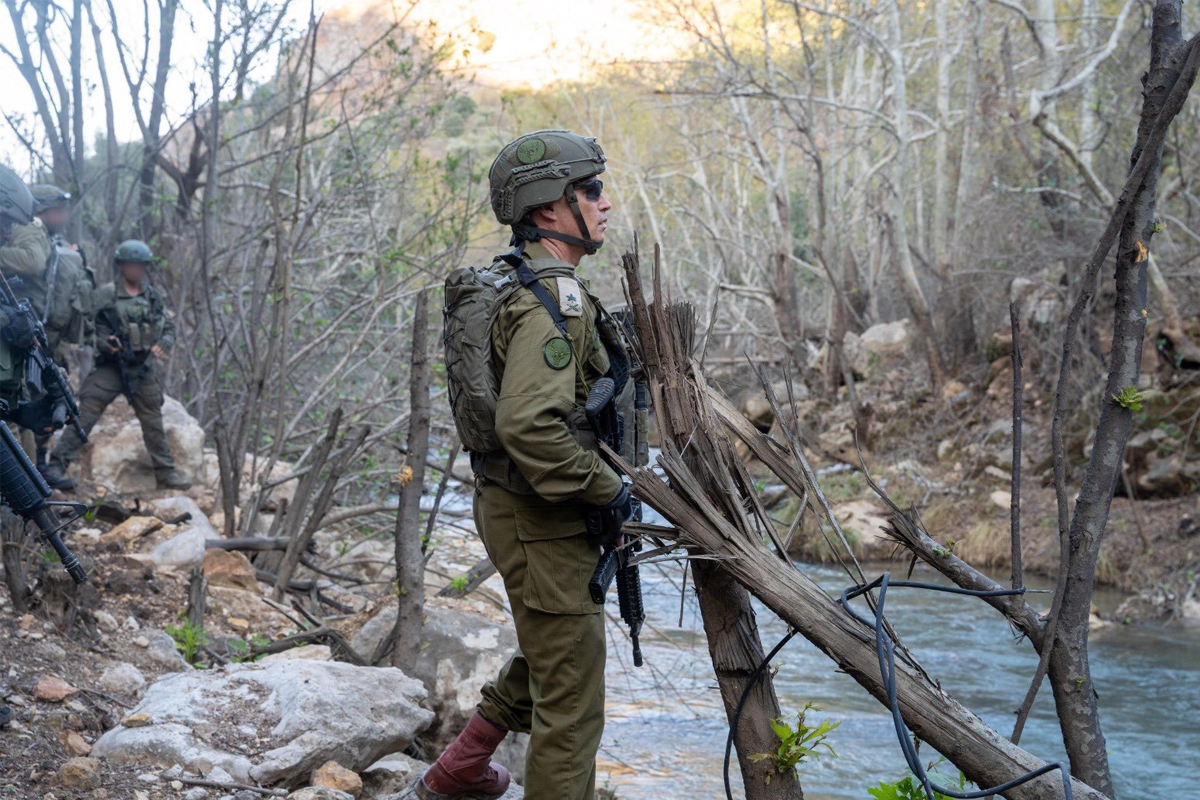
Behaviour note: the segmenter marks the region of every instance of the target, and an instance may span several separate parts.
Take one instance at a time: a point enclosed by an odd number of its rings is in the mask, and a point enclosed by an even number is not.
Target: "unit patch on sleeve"
[[[570,364],[572,356],[572,350],[567,340],[561,337],[555,337],[546,343],[544,347],[544,357],[547,364],[552,368],[556,370],[561,370]]]
[[[557,285],[560,310],[564,317],[582,317],[583,313],[582,292],[576,280],[569,277],[557,277]]]

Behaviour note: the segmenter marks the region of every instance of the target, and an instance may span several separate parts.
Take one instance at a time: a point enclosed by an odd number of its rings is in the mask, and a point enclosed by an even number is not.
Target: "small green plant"
[[[335,544],[335,551],[339,557],[344,556],[350,551],[352,546],[348,540],[340,539]]]
[[[1124,408],[1134,411],[1141,411],[1144,397],[1142,392],[1138,390],[1135,386],[1126,386],[1117,393],[1112,395],[1113,401],[1118,405]]]
[[[469,577],[465,574],[454,577],[449,584],[450,588],[456,592],[461,594],[466,590],[470,582]]]
[[[202,625],[194,625],[186,619],[179,625],[168,625],[164,629],[175,641],[176,649],[180,651],[186,662],[194,666],[197,662],[200,650],[207,644],[207,637]]]
[[[880,782],[878,787],[868,788],[868,794],[875,800],[928,800],[921,784],[913,775],[909,774],[901,780],[891,783]],[[928,766],[929,777],[939,781],[944,781],[942,777],[937,774],[936,769],[946,759],[940,759]],[[953,786],[960,791],[965,790],[968,785],[964,774],[959,772],[957,779],[952,782]],[[935,791],[933,800],[953,800],[949,796]]]
[[[750,759],[756,763],[766,760],[772,760],[774,769],[766,775],[768,784],[773,775],[786,775],[791,773],[803,759],[817,760],[822,754],[820,748],[836,759],[837,754],[830,744],[826,741],[829,734],[842,723],[826,719],[814,726],[807,725],[807,712],[819,710],[818,706],[809,702],[797,714],[796,724],[794,728],[782,718],[771,721],[771,727],[781,743],[775,753],[762,753],[750,755]]]
[[[228,641],[228,645],[235,653],[230,659],[233,663],[254,662],[266,655],[262,653],[251,654],[251,650],[261,649],[270,644],[270,639],[263,634],[257,633],[246,639],[236,638]]]

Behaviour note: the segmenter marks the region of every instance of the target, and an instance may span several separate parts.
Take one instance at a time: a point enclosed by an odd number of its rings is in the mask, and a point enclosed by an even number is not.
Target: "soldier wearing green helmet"
[[[575,268],[603,245],[610,206],[599,179],[606,158],[596,140],[561,130],[542,130],[519,137],[504,147],[489,170],[490,196],[496,220],[511,227],[514,250],[499,256],[487,270],[458,270],[447,280],[447,329],[469,336],[469,327],[483,327],[485,337],[473,350],[488,354],[476,367],[470,359],[458,360],[447,341],[447,368],[458,431],[469,450],[475,475],[474,519],[489,556],[504,579],[520,647],[490,684],[467,727],[412,788],[422,800],[485,800],[503,795],[511,779],[503,766],[491,763],[492,754],[509,731],[529,733],[524,795],[528,800],[593,800],[596,758],[604,723],[604,671],[607,656],[603,608],[592,601],[587,585],[600,555],[600,542],[612,545],[633,513],[631,499],[619,476],[601,459],[595,435],[581,419],[590,388],[600,377],[629,372],[617,330]],[[483,326],[465,323],[454,317],[465,294],[458,289],[487,286],[496,307],[490,310],[490,342]],[[585,519],[600,508],[608,521],[602,541],[589,537]],[[474,390],[492,385],[494,403],[476,403],[480,392]]]
[[[120,394],[125,394],[141,424],[144,442],[152,461],[159,488],[186,489],[191,484],[177,473],[163,426],[162,408],[164,397],[156,362],[166,357],[175,340],[175,325],[162,296],[148,281],[148,269],[153,260],[151,248],[139,240],[128,240],[117,246],[114,257],[119,279],[97,289],[91,299],[95,323],[97,358],[95,367],[84,380],[79,393],[82,427],[88,433],[110,403]],[[50,456],[50,461],[43,475],[51,487],[72,489],[76,482],[65,474],[70,462],[77,457],[84,444],[73,430],[67,429]]]
[[[28,261],[37,259],[40,251],[28,244],[26,232],[34,221],[34,200],[27,186],[13,170],[0,164],[0,269],[6,278],[16,274],[9,264],[24,266]],[[14,411],[18,406],[24,379],[24,350],[32,344],[33,332],[16,309],[0,305],[0,398]]]

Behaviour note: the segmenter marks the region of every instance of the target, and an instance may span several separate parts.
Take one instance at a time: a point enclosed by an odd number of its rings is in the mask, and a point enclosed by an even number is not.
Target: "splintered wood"
[[[620,464],[633,483],[633,493],[672,523],[673,530],[641,525],[639,531],[658,540],[689,548],[692,555],[710,559],[814,645],[881,702],[888,700],[878,665],[874,632],[850,617],[835,600],[789,560],[777,532],[760,505],[753,483],[734,447],[734,437],[741,439],[793,492],[820,495],[810,470],[794,450],[744,423],[728,403],[710,387],[692,353],[696,319],[690,305],[668,303],[661,288],[659,251],[655,250],[652,300],[646,297],[636,250],[623,258],[630,312],[635,326],[635,345],[648,378],[663,446],[657,463],[665,478],[649,469]],[[900,709],[910,730],[945,756],[982,788],[999,785],[1043,766],[1045,762],[1013,744],[953,698],[914,666],[898,659],[896,677]],[[1004,793],[1004,797],[1029,800],[1064,797],[1061,779],[1056,771]],[[1072,781],[1073,797],[1100,800],[1106,796],[1079,781]]]

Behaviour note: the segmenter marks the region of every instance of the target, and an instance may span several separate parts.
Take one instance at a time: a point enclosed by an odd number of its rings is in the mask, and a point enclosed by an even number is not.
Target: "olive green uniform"
[[[14,227],[10,237],[0,248],[0,270],[7,280],[20,279],[20,283],[13,285],[14,294],[19,298],[29,297],[31,290],[36,294],[36,287],[49,261],[52,251],[50,240],[42,223],[35,219],[31,224]],[[0,341],[0,399],[5,400],[13,409],[21,398],[24,376],[25,353],[12,350],[7,343]],[[0,328],[8,324],[7,316],[0,312]]]
[[[592,800],[595,782],[595,759],[604,725],[605,625],[601,607],[591,601],[587,585],[601,553],[585,539],[585,517],[589,507],[608,504],[621,489],[620,478],[602,461],[592,436],[582,429],[582,408],[592,383],[609,370],[609,360],[598,331],[599,302],[580,283],[568,278],[542,280],[567,318],[571,356],[566,360],[560,331],[532,291],[520,290],[500,308],[492,332],[495,364],[501,378],[495,426],[505,452],[476,457],[475,520],[488,553],[503,578],[514,615],[519,649],[494,680],[483,689],[479,712],[496,726],[530,734],[524,796],[529,800]],[[554,261],[544,246],[533,242],[526,249],[526,258]],[[560,297],[560,287],[573,296]]]
[[[133,409],[141,425],[144,441],[156,474],[160,479],[174,471],[174,462],[163,427],[162,407],[164,395],[151,348],[156,344],[169,351],[175,342],[175,325],[160,294],[147,283],[134,295],[127,294],[123,283],[109,283],[96,290],[91,299],[99,354],[95,367],[85,378],[78,394],[82,427],[88,433],[110,403],[123,392],[120,367],[116,356],[107,353],[106,339],[111,336],[127,336],[134,356],[133,362],[126,365]],[[72,428],[67,428],[51,455],[51,462],[64,470],[78,455],[84,444]],[[113,330],[109,324],[106,308],[115,308],[121,330]]]

